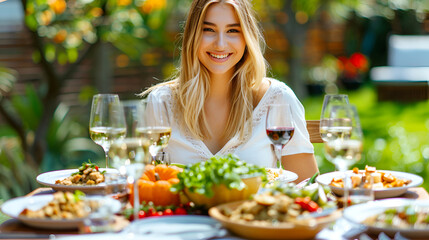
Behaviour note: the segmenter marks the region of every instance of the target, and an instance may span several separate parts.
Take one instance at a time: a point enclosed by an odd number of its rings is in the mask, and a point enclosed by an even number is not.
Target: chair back
[[[320,134],[319,128],[320,124],[320,120],[307,120],[307,129],[309,133],[311,143],[323,143],[323,141]]]

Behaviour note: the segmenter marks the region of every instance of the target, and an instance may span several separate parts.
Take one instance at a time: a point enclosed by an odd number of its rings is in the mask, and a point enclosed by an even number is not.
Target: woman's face
[[[234,67],[240,60],[243,56],[246,45],[239,20],[233,7],[228,4],[214,3],[208,7],[203,25],[202,39],[198,51],[198,57],[200,61],[209,71],[211,76],[219,75],[220,76],[231,77],[235,69]]]

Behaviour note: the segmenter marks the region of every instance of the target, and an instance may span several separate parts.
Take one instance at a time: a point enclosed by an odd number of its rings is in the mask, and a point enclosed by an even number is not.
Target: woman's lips
[[[232,54],[232,53],[221,54],[217,54],[208,52],[209,57],[213,60],[217,62],[224,62],[228,60]]]

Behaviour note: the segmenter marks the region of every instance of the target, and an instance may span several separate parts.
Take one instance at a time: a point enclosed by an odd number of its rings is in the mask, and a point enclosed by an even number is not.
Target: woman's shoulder
[[[273,78],[268,78],[268,77],[264,79],[270,83],[270,87],[275,90],[282,92],[283,94],[295,96],[294,92],[293,91],[288,85],[281,81]]]
[[[172,94],[172,83],[168,82],[164,82],[151,87],[150,89],[149,87],[149,94],[148,92],[149,97],[170,97]]]

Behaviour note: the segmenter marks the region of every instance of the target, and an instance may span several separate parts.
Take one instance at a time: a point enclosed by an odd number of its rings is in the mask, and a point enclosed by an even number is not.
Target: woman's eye
[[[229,30],[228,31],[228,32],[233,33],[239,33],[239,30],[235,29],[231,29]]]
[[[214,32],[214,30],[210,28],[203,28],[203,30],[204,32],[209,31],[210,32]]]

